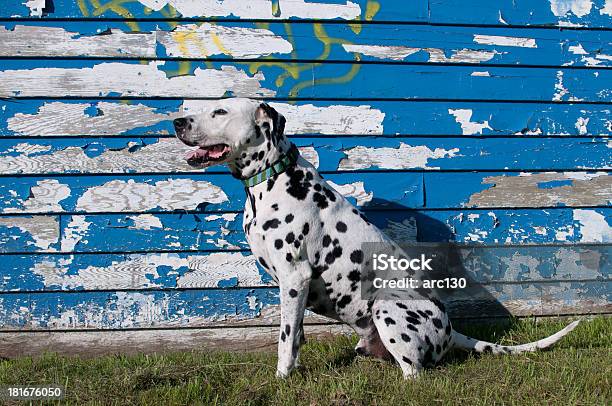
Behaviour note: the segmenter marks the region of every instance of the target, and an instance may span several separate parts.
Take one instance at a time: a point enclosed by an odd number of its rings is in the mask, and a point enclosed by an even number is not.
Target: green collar
[[[281,174],[289,167],[295,164],[299,156],[299,152],[296,146],[292,145],[289,151],[273,164],[262,171],[246,179],[240,179],[246,187],[251,187],[262,183],[276,174]]]

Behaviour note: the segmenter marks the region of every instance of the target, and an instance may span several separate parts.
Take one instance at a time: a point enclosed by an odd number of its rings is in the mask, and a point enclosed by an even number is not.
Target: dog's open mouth
[[[187,153],[185,157],[190,166],[199,167],[207,166],[213,163],[217,163],[225,160],[231,151],[230,147],[225,144],[214,144],[216,145],[204,146],[198,147],[198,148]]]

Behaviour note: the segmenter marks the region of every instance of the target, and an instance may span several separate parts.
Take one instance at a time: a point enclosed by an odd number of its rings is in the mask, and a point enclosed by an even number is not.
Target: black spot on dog
[[[416,325],[421,324],[419,320],[415,318],[411,317],[406,317],[406,321],[411,324],[414,325]]]
[[[308,194],[311,184],[308,180],[304,179],[304,173],[302,170],[296,169],[293,167],[289,167],[286,172],[289,177],[289,186],[287,189],[287,191],[290,195],[299,200],[304,200]]]
[[[288,244],[292,244],[294,242],[295,238],[295,236],[293,232],[290,232],[286,235],[285,240]]]
[[[437,318],[432,318],[432,322],[434,326],[438,329],[441,329],[443,325],[442,324],[441,320]]]
[[[402,361],[409,364],[410,365],[412,365],[413,364],[411,360],[408,358],[404,356],[402,356]]]
[[[363,329],[367,328],[370,324],[370,320],[372,320],[368,317],[361,317],[355,322],[356,326]]]
[[[410,317],[417,319],[419,318],[419,315],[413,311],[408,310],[407,312],[406,310],[407,315]]]
[[[321,193],[317,192],[316,192],[314,193],[313,194],[313,200],[317,205],[318,208],[323,209],[327,208],[329,205],[327,199]]]
[[[292,257],[291,253],[287,253],[286,256],[286,260],[287,262],[291,262],[293,261],[293,257]]]
[[[322,241],[323,247],[328,247],[331,243],[331,237],[329,235],[325,235]]]
[[[363,259],[363,252],[360,250],[354,250],[350,255],[350,260],[354,263],[358,264],[362,263]]]
[[[302,233],[304,236],[308,234],[309,233],[309,229],[310,227],[308,223],[305,223],[303,226]]]
[[[286,335],[283,331],[281,334],[281,339],[284,343],[286,340]]]
[[[276,249],[281,249],[283,246],[283,241],[280,239],[276,239],[274,244]]]
[[[287,224],[292,222],[294,218],[295,217],[291,214],[289,214],[285,217],[285,221]]]
[[[357,270],[352,270],[348,275],[348,279],[353,282],[359,282],[360,280],[360,272]]]
[[[347,231],[347,226],[344,222],[340,221],[336,223],[336,228],[339,232],[344,233]]]
[[[395,320],[391,319],[393,318],[388,317],[384,319],[384,321],[387,326],[394,325],[396,324]]]
[[[274,229],[278,228],[279,224],[280,226],[280,221],[277,219],[273,219],[266,221],[263,225],[263,230],[266,231],[271,228]]]
[[[399,308],[403,309],[407,309],[407,306],[402,303],[398,302],[397,301],[396,306]]]
[[[407,334],[403,333],[401,335],[402,340],[406,342],[410,342],[411,340],[409,336]]]
[[[287,324],[285,326],[285,332],[288,336],[290,334],[291,330],[290,326],[291,325]]]
[[[290,297],[295,298],[298,294],[298,292],[294,289],[290,289],[289,292],[288,291]]]
[[[348,295],[344,295],[337,303],[337,307],[341,309],[345,307],[352,301],[352,297]]]
[[[411,324],[407,324],[407,328],[413,331],[418,332],[418,329],[414,326]]]

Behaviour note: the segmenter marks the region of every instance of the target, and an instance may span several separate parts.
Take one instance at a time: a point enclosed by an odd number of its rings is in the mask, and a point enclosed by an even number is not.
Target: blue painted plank
[[[526,135],[533,136],[560,135],[583,136],[587,137],[612,135],[609,106],[526,103],[441,102],[363,101],[299,101],[294,104],[302,108],[311,105],[321,109],[337,106],[352,108],[367,106],[369,112],[382,113],[382,120],[376,121],[382,128],[368,127],[368,132],[393,136],[397,134],[421,136],[425,135],[500,136]],[[156,135],[173,134],[174,130],[168,116],[179,111],[183,103],[189,104],[194,101],[172,100],[107,101],[87,100],[30,100],[26,101],[10,100],[0,100],[0,136],[52,136],[107,135],[112,136],[121,134],[140,135],[152,134]],[[300,117],[286,113],[288,121],[287,134],[306,134],[337,135],[336,131],[330,134],[329,127],[334,128],[335,119],[325,127],[303,124]],[[80,126],[65,126],[66,120],[78,119]],[[135,118],[132,122],[125,122],[126,114]],[[353,135],[354,131],[341,131],[343,135]]]
[[[497,172],[482,173],[460,172],[456,173],[418,172],[407,172],[395,177],[383,172],[347,173],[326,174],[326,179],[350,190],[350,200],[362,206],[377,207],[427,208],[488,207],[577,207],[608,206],[610,201],[610,184],[612,177],[604,172],[590,173],[580,172],[509,173]],[[5,213],[57,213],[64,212],[93,213],[97,212],[112,213],[142,213],[154,211],[177,211],[216,212],[226,210],[242,210],[244,206],[244,191],[239,182],[228,174],[204,174],[165,176],[124,175],[79,177],[68,176],[56,178],[27,177],[18,179],[5,177],[0,180],[0,191],[4,197],[0,203],[0,209]],[[571,185],[548,187],[550,181],[572,181]]]
[[[211,250],[216,251],[249,250],[242,228],[242,213],[236,212],[222,214],[127,214],[80,215],[76,216],[62,215],[59,221],[56,216],[0,216],[0,253],[28,252],[34,253],[45,252],[85,253],[94,252],[173,252]],[[379,210],[363,206],[367,218],[394,239],[400,241],[416,239],[422,242],[454,242],[465,244],[565,244],[608,242],[612,239],[612,208],[584,209],[510,209],[476,210],[463,209],[451,210]]]
[[[270,276],[257,264],[255,258],[246,250],[241,253],[232,252],[198,253],[169,253],[74,255],[53,254],[33,255],[0,255],[5,269],[0,292],[89,291],[96,290],[145,289],[224,288],[250,288],[276,285]],[[456,277],[465,277],[476,283],[595,280],[610,281],[612,276],[612,247],[608,245],[583,245],[577,246],[528,246],[457,246],[450,248],[463,259],[460,266],[454,266],[450,272]],[[214,267],[221,268],[224,272],[215,272]]]
[[[404,19],[425,21],[427,16],[427,0],[417,0],[406,3],[399,1],[386,2],[383,8],[380,1],[365,0],[345,1],[331,0],[311,1],[293,0],[265,1],[257,3],[255,7],[246,3],[242,5],[236,2],[229,5],[187,1],[173,1],[170,7],[167,2],[156,2],[153,10],[136,1],[127,2],[109,7],[109,3],[96,3],[88,1],[79,2],[75,0],[53,0],[53,9],[33,10],[20,3],[13,3],[2,9],[0,17],[27,17],[48,19],[53,18],[121,18],[158,19],[183,17],[188,18],[200,17],[214,19],[254,18],[259,19],[305,19],[309,18],[339,20],[379,20],[377,21]],[[306,9],[303,13],[299,9]]]
[[[252,290],[248,289],[167,291],[139,292],[96,292],[65,294],[59,295],[55,293],[23,294],[2,295],[0,303],[0,330],[8,328],[30,330],[85,328],[114,328],[118,329],[152,327],[180,327],[208,325],[228,319],[237,321],[256,318],[264,305],[278,304],[277,288]]]
[[[353,0],[350,8],[345,6],[350,3],[344,1],[322,0],[311,6],[316,9],[318,18],[345,20],[349,19],[383,21],[422,22],[449,24],[534,25],[601,27],[609,27],[611,23],[611,12],[605,0],[594,0],[586,2],[576,2],[541,0],[501,0],[493,3],[482,0],[436,0],[432,1],[416,0],[408,2],[400,0],[375,1],[371,0]],[[288,0],[284,0],[264,2],[265,6],[244,13],[239,6],[236,11],[229,7],[217,6],[217,12],[211,12],[209,8],[199,8],[187,7],[183,5],[196,2],[180,1],[173,2],[176,8],[166,6],[167,2],[157,2],[156,10],[147,9],[143,4],[135,1],[109,7],[108,2],[95,7],[93,2],[84,1],[80,4],[74,0],[53,0],[54,7],[41,10],[30,9],[21,2],[14,2],[5,5],[1,11],[0,17],[25,17],[50,19],[55,18],[117,18],[162,19],[172,17],[192,18],[197,17],[220,19],[229,18],[279,18],[283,19],[306,18],[308,14],[292,15]],[[332,13],[326,6],[335,4],[341,8]]]
[[[525,139],[517,138],[463,139],[398,137],[394,138],[366,137],[316,138],[293,137],[292,141],[299,147],[304,147],[305,156],[322,171],[387,170],[423,169],[439,170],[566,170],[574,168],[589,169],[611,169],[612,162],[606,139]],[[51,174],[74,173],[85,174],[194,172],[193,168],[187,165],[183,155],[190,149],[177,140],[150,138],[100,138],[94,139],[56,138],[27,142],[22,139],[0,140],[0,174]],[[209,173],[228,172],[226,166],[214,166],[205,171]]]
[[[268,325],[277,322],[278,318],[262,315],[278,303],[277,288],[252,289],[131,292],[105,292],[69,293],[3,294],[0,303],[0,329],[39,330],[104,329],[187,327],[196,327],[218,325],[231,325],[240,320],[242,326],[255,325]],[[544,283],[496,284],[481,286],[461,292],[446,303],[451,316],[468,317],[492,315],[507,315],[583,313],[607,310],[612,296],[612,284],[608,282],[560,282],[553,284]]]
[[[383,24],[369,24],[358,27],[354,24],[312,24],[252,23],[240,22],[209,24],[177,24],[173,22],[141,22],[137,24],[122,22],[10,22],[0,26],[0,43],[3,39],[8,46],[0,51],[0,56],[17,57],[155,58],[184,59],[197,58],[234,59],[265,59],[264,64],[279,61],[317,60],[324,61],[384,61],[388,62],[470,64],[482,65],[501,64],[539,66],[584,66],[603,67],[612,65],[612,32],[604,31],[526,29]],[[252,42],[253,46],[247,53],[239,46],[242,41]],[[251,72],[259,66],[256,62],[250,65]],[[212,34],[222,46],[214,45]],[[69,42],[58,48],[58,42]]]
[[[262,66],[254,75],[249,73],[248,63],[232,62],[192,63],[188,71],[181,71],[178,62],[167,62],[160,65],[154,60],[145,65],[133,60],[106,62],[91,60],[5,60],[0,75],[0,96],[17,98],[26,97],[108,97],[127,96],[140,98],[153,97],[206,97],[215,98],[226,96],[293,98],[403,99],[420,100],[440,99],[445,100],[565,101],[612,102],[612,70],[591,71],[560,68],[520,68],[488,67],[489,76],[481,76],[481,68],[464,66],[425,66],[335,63],[331,64],[301,64],[305,70],[303,76],[296,79],[289,77],[281,83],[277,79],[286,75],[284,66]],[[398,86],[397,77],[401,77],[408,86]],[[121,76],[108,75],[112,71],[123,71]],[[205,71],[213,69],[215,77],[208,77]]]

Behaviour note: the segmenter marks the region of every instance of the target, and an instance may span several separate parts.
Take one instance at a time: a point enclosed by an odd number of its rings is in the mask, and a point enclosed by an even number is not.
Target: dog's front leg
[[[292,369],[296,367],[300,346],[302,342],[303,329],[302,325],[308,292],[311,272],[310,266],[305,262],[294,263],[285,265],[285,268],[279,278],[281,309],[280,336],[279,334],[278,352],[277,377],[283,378],[288,376]]]

